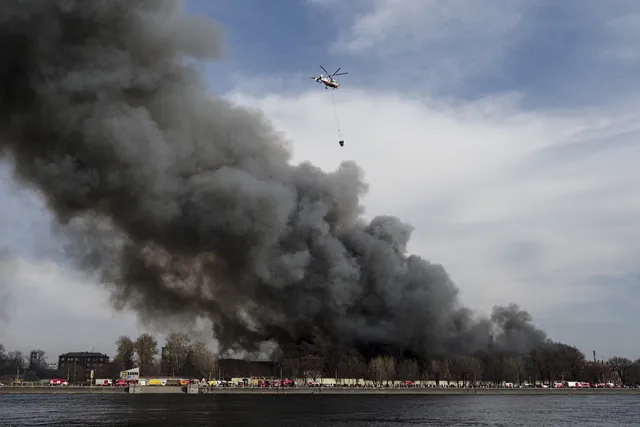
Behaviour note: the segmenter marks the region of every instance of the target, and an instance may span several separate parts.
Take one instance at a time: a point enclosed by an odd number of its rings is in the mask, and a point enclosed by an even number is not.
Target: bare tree
[[[318,355],[306,355],[301,358],[301,367],[303,374],[307,378],[312,378],[314,381],[323,376],[324,359]]]
[[[345,349],[338,345],[334,345],[328,339],[327,341],[323,343],[323,363],[324,361],[323,371],[324,375],[333,377],[338,380],[339,375],[339,371],[342,366],[341,363],[343,354],[345,353]]]
[[[504,375],[500,382],[503,380],[519,384],[525,382],[524,373],[524,364],[522,358],[519,356],[507,356],[502,359],[502,372]]]
[[[627,385],[640,385],[640,358],[639,360],[634,361],[632,365],[628,368],[625,374],[627,378]]]
[[[31,369],[39,370],[46,369],[46,354],[44,350],[39,349],[35,349],[31,351],[32,358],[30,358]]]
[[[462,381],[466,384],[470,382],[474,383],[481,378],[483,367],[482,363],[476,358],[472,356],[456,356],[451,359],[451,369],[455,376],[455,380]]]
[[[398,370],[398,379],[405,381],[414,381],[418,378],[419,372],[419,367],[417,361],[413,359],[404,359],[399,363]]]
[[[545,365],[543,370],[547,372],[547,376],[545,380],[550,382],[556,380],[566,378],[580,379],[583,374],[586,363],[583,353],[574,347],[560,343],[548,343],[545,347]]]
[[[443,378],[442,374],[442,370],[443,366],[441,361],[435,358],[431,358],[425,365],[422,371],[422,375],[426,377],[424,379],[430,380],[431,379],[435,381],[436,385],[440,385],[440,382]]]
[[[384,360],[382,356],[378,356],[370,360],[368,364],[368,369],[372,379],[375,384],[382,384],[384,377]]]
[[[140,375],[149,375],[153,371],[155,358],[158,354],[158,344],[156,339],[148,333],[143,333],[135,340],[135,351],[136,357],[140,371]]]
[[[473,382],[474,388],[478,380],[482,378],[484,367],[481,361],[477,358],[472,356],[468,356],[468,379]]]
[[[396,377],[396,364],[395,359],[391,356],[387,356],[383,358],[384,363],[383,361],[385,379],[387,382],[391,381],[395,381]]]
[[[450,368],[451,378],[457,382],[466,380],[466,361],[464,356],[454,356],[449,358],[448,357],[449,366]]]
[[[165,347],[166,354],[168,365],[168,371],[172,376],[184,374],[185,365],[187,361],[191,347],[191,340],[188,334],[181,332],[175,332],[170,334],[169,334],[166,340]]]
[[[0,375],[6,374],[9,373],[9,363],[8,356],[5,349],[4,345],[0,344]]]
[[[449,379],[453,377],[452,372],[452,364],[449,358],[445,358],[442,362],[441,367],[441,374],[443,378]]]
[[[627,378],[627,374],[630,368],[632,367],[633,363],[630,359],[622,357],[613,357],[607,361],[608,364],[612,370],[618,374],[622,383],[626,384]]]
[[[126,336],[120,336],[116,342],[117,347],[116,354],[114,358],[114,362],[118,367],[119,370],[125,370],[130,369],[134,367],[134,363],[136,352],[136,344],[130,337]]]
[[[347,351],[341,355],[339,366],[339,370],[341,374],[341,377],[345,377],[353,379],[360,379],[364,378],[367,370],[367,366],[364,359],[360,353],[353,351]]]
[[[395,361],[393,357],[389,356],[379,356],[370,360],[369,365],[368,365],[370,374],[374,382],[378,384],[381,384],[386,381],[387,382],[394,379],[396,374]]]
[[[291,354],[297,354],[300,359],[300,369],[304,377],[316,380],[324,375],[325,361],[325,350],[319,345],[308,342],[303,342],[294,349],[291,349]]]
[[[298,378],[301,373],[301,362],[300,358],[296,357],[285,357],[280,360],[280,364],[283,369],[285,376],[293,378]]]
[[[531,381],[534,383],[538,381],[548,382],[550,383],[553,379],[553,375],[555,368],[553,363],[557,362],[555,355],[554,348],[548,343],[544,343],[544,344],[536,347],[529,352],[528,364]],[[564,378],[563,372],[560,372],[560,377]]]
[[[204,377],[210,379],[216,376],[217,366],[217,359],[215,355],[206,345],[206,344],[200,341],[196,341],[191,344],[188,358],[189,365],[191,365],[193,369],[193,374],[199,378]]]
[[[18,370],[22,371],[26,369],[27,365],[27,359],[21,351],[10,351],[7,356],[7,360],[8,368],[13,372]]]

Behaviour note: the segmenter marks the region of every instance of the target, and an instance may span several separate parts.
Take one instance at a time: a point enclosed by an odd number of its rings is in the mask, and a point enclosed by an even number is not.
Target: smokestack
[[[596,352],[597,351],[593,350],[593,358],[594,362],[597,362],[596,356]]]

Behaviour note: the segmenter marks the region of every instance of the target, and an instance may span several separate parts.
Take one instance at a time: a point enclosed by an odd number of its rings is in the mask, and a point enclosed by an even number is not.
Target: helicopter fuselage
[[[326,77],[322,77],[318,80],[316,81],[323,83],[325,86],[330,87],[335,89],[339,88],[340,85],[334,80]]]
[[[340,85],[334,78],[333,76],[349,74],[345,72],[341,73],[337,73],[342,68],[338,68],[333,74],[329,74],[327,70],[321,66],[320,67],[323,71],[327,73],[327,75],[321,74],[317,77],[312,77],[316,82],[325,84],[325,89],[331,88],[336,89],[340,87]]]

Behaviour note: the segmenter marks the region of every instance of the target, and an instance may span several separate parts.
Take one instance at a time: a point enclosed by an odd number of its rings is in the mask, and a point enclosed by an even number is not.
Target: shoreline
[[[617,396],[636,395],[640,396],[640,389],[541,389],[537,388],[491,389],[480,388],[476,389],[450,388],[391,388],[387,389],[365,388],[310,388],[306,387],[294,388],[218,388],[197,390],[193,389],[189,390],[185,387],[171,387],[143,386],[130,390],[126,387],[51,387],[47,386],[39,387],[20,386],[16,387],[6,386],[0,388],[0,395],[21,394],[84,394],[89,395],[106,394],[185,395],[191,394],[196,395],[351,395],[400,395],[461,396],[466,395],[505,396],[509,395],[528,396],[539,396],[608,395]]]
[[[0,388],[0,395],[19,394],[125,394],[126,392],[125,387],[79,387],[70,386],[66,387],[38,386],[4,386]]]
[[[321,389],[315,388],[255,389],[222,389],[208,390],[201,394],[220,395],[294,395],[371,395],[401,395],[406,396],[410,395],[439,396],[456,396],[475,395],[496,396],[517,395],[521,396],[564,395],[568,396],[575,395],[640,395],[640,389],[513,389],[479,389],[447,388],[403,388],[375,389],[325,388]]]

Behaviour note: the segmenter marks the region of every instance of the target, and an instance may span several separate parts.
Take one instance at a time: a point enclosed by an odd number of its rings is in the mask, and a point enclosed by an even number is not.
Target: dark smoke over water
[[[292,167],[283,137],[260,115],[208,96],[204,78],[187,60],[217,58],[223,51],[222,32],[214,23],[184,14],[176,0],[3,0],[0,22],[0,142],[2,149],[16,164],[16,179],[45,193],[47,203],[74,243],[74,250],[86,269],[99,271],[112,291],[115,306],[132,308],[144,319],[209,317],[222,348],[254,349],[268,339],[283,344],[309,338],[312,325],[332,341],[350,345],[388,344],[426,354],[464,352],[486,346],[488,336],[497,328],[495,341],[512,349],[525,349],[545,336],[531,325],[529,315],[512,306],[496,309],[491,319],[477,320],[458,301],[458,291],[443,268],[405,252],[413,228],[392,216],[380,216],[365,224],[359,200],[368,189],[356,164],[348,161],[329,174],[308,163]]]

